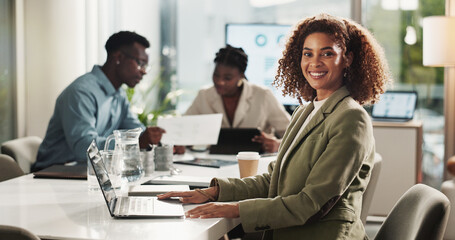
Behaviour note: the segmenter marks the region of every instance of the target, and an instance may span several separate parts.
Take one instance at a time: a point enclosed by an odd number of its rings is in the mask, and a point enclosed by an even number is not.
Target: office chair
[[[447,171],[449,172],[452,177],[452,179],[447,180],[442,183],[441,188],[441,192],[446,195],[452,204],[452,207],[455,203],[455,178],[453,178],[455,175],[455,156],[453,156],[448,159],[446,166]],[[444,240],[455,240],[455,228],[447,228],[444,235]],[[448,222],[448,226],[454,226],[455,224],[455,213],[453,210],[452,212],[449,216]]]
[[[4,142],[1,146],[1,151],[2,153],[10,156],[17,162],[24,173],[30,173],[30,169],[32,164],[36,161],[37,154],[39,146],[43,140],[39,137],[35,136],[28,136],[26,137],[19,138]]]
[[[17,163],[14,160],[14,159],[9,156],[4,154],[0,154],[0,182],[3,181],[20,176],[24,175],[24,173]]]
[[[439,191],[431,187],[421,184],[416,184],[404,193],[392,209],[376,235],[375,240],[394,240],[398,239],[403,240],[432,240],[443,239],[444,232],[446,227],[450,211],[450,203],[447,197]]]
[[[17,240],[40,240],[40,238],[34,234],[27,230],[19,227],[10,226],[4,225],[0,225],[0,239]]]
[[[441,186],[441,192],[446,195],[451,203],[452,203],[451,206],[454,206],[455,202],[455,181],[454,179],[450,179],[443,182]],[[455,228],[450,227],[446,229],[444,236],[444,240],[455,240]],[[455,211],[454,209],[449,216],[447,225],[450,226],[454,226],[455,224]]]
[[[368,215],[368,212],[370,208],[379,177],[382,164],[383,160],[381,155],[377,153],[376,152],[373,168],[371,172],[370,180],[365,191],[363,195],[362,204],[361,214],[360,218],[363,224],[365,225],[366,223],[366,219]]]

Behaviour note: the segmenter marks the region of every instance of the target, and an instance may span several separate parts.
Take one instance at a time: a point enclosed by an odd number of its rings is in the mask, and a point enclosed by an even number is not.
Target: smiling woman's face
[[[322,100],[328,97],[343,85],[343,79],[344,69],[349,66],[353,58],[348,56],[347,61],[343,57],[345,53],[330,36],[324,33],[316,33],[313,33],[307,36],[304,42],[301,63],[301,68],[304,76],[312,88],[316,90],[318,100]]]

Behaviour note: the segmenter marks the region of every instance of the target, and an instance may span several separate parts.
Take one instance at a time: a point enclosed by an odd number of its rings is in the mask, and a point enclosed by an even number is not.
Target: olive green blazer
[[[360,219],[362,195],[368,183],[373,165],[375,151],[372,125],[370,117],[364,109],[350,97],[347,89],[343,87],[332,94],[310,121],[301,134],[297,135],[299,129],[314,107],[312,103],[298,108],[294,113],[289,126],[286,131],[279,149],[277,160],[271,163],[267,173],[253,177],[241,179],[230,178],[226,179],[217,179],[220,189],[218,201],[239,201],[240,218],[245,232],[264,231],[264,239],[366,239],[365,231]],[[287,159],[283,159],[285,153],[288,148],[290,152]],[[293,138],[297,138],[297,144],[291,145]]]

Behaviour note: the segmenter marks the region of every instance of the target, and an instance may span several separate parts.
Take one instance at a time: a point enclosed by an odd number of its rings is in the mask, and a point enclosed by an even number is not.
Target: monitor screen
[[[372,117],[378,119],[398,119],[409,120],[413,118],[416,107],[417,99],[417,92],[413,91],[388,91],[381,95],[380,99],[377,103],[373,105],[372,112]]]
[[[245,73],[248,80],[253,83],[266,86],[270,88],[278,100],[284,105],[296,105],[299,103],[296,99],[289,97],[283,97],[281,89],[278,89],[272,86],[277,71],[278,61],[282,56],[282,51],[284,50],[286,38],[291,30],[291,25],[269,24],[226,24],[226,44],[232,45],[234,47],[242,47],[248,56],[248,66]]]

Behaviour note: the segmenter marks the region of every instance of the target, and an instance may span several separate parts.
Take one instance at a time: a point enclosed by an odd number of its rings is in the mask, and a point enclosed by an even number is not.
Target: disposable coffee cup
[[[257,174],[258,164],[260,157],[260,156],[258,152],[240,152],[237,154],[238,166],[239,164],[240,177],[243,178],[256,175]]]

